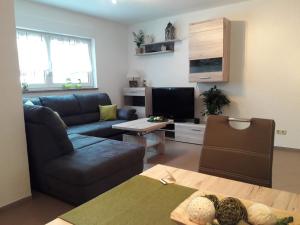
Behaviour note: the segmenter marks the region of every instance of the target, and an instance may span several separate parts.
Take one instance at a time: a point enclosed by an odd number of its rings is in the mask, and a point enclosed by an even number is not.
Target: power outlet
[[[287,130],[276,130],[276,133],[279,135],[287,135]]]

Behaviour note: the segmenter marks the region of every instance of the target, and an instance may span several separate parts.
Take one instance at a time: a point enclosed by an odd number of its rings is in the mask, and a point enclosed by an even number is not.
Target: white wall
[[[200,11],[189,13],[134,25],[129,30],[129,66],[134,69],[138,69],[144,72],[146,79],[151,81],[152,86],[197,86],[188,82],[188,23],[215,18],[226,17],[232,21],[231,40],[231,63],[230,82],[225,84],[218,84],[219,88],[223,89],[230,98],[232,102],[231,106],[224,113],[228,115],[238,117],[252,117],[273,118],[276,122],[276,129],[287,129],[287,136],[276,136],[275,145],[300,149],[300,71],[299,67],[300,51],[300,0],[252,0],[246,2]],[[176,45],[176,53],[169,55],[159,55],[143,57],[134,56],[134,46],[131,32],[142,29],[148,34],[153,34],[157,40],[164,40],[164,28],[169,21],[175,22],[179,38],[184,40]],[[200,91],[208,89],[212,85],[204,84],[199,84]],[[199,115],[201,107],[197,105]]]
[[[128,27],[124,25],[77,13],[48,6],[43,5],[22,0],[17,0],[15,9],[16,13],[16,25],[20,27],[44,31],[93,38],[95,41],[96,61],[97,73],[97,81],[100,92],[107,92],[110,96],[113,102],[120,105],[122,103],[121,92],[122,88],[127,84],[126,75],[128,67],[127,58],[128,60]],[[40,93],[39,95],[45,95],[49,93]],[[51,93],[49,94],[64,94],[66,93]]]
[[[9,0],[0,0],[0,33],[1,37],[0,42],[0,74],[1,80],[0,85],[1,95],[3,101],[0,108],[0,184],[0,207],[31,195],[30,189],[27,157],[25,131],[23,116],[23,110],[21,100],[21,92],[19,78],[18,63],[16,47],[15,31],[14,10],[13,1]]]

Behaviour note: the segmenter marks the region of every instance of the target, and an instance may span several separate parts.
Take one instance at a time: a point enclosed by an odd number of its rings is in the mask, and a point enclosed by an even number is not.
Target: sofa
[[[24,105],[24,113],[31,182],[33,188],[61,199],[74,205],[79,205],[93,198],[119,184],[133,176],[143,171],[143,159],[145,152],[144,147],[111,139],[121,135],[123,131],[113,130],[110,125],[136,118],[134,111],[126,110],[122,109],[118,110],[118,120],[110,121],[100,121],[98,109],[98,105],[103,105],[111,103],[107,94],[99,94],[54,96],[31,98],[31,102],[35,105]],[[65,122],[68,127],[66,129],[61,119]],[[55,111],[59,113],[61,120],[55,113]],[[28,101],[27,97],[24,102]]]
[[[137,119],[137,115],[135,109],[118,109],[117,114],[117,120],[107,121],[100,121],[99,105],[112,105],[111,101],[109,97],[106,93],[97,93],[93,94],[76,94],[60,96],[47,96],[31,98],[24,98],[23,101],[24,103],[29,100],[35,105],[47,107],[58,113],[67,126],[67,130],[68,134],[79,134],[92,136],[99,137],[103,137],[113,139],[122,140],[122,135],[124,131],[112,129],[112,125],[124,122],[131,120]]]

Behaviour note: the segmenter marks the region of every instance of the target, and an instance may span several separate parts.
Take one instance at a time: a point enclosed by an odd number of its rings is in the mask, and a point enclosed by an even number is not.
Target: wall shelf
[[[181,41],[178,39],[174,39],[176,40],[172,40],[156,42],[140,45],[144,48],[144,52],[139,54],[136,54],[136,56],[144,56],[160,54],[173,53],[175,49],[175,42]]]
[[[149,52],[138,54],[135,55],[137,56],[143,56],[152,55],[163,54],[172,53],[175,51],[171,50],[167,50],[165,51],[161,51],[153,52]]]
[[[160,44],[161,45],[170,43],[174,43],[182,40],[179,39],[176,39],[172,40],[164,41],[154,42],[140,45],[143,46],[156,45]]]

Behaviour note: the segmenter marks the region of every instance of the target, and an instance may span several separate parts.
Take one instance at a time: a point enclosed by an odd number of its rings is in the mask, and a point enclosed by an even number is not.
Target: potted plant
[[[82,87],[81,80],[82,79],[78,79],[78,83],[73,83],[70,78],[67,78],[66,81],[67,82],[63,84],[63,88],[66,89],[80,89]]]
[[[222,108],[225,106],[230,104],[230,100],[224,95],[222,91],[215,86],[214,87],[209,89],[209,90],[202,93],[201,96],[203,96],[203,101],[206,108],[203,113],[203,116],[214,115],[218,115],[222,114]]]
[[[137,47],[136,50],[136,54],[140,54],[143,53],[143,48],[141,48],[141,46],[144,42],[144,38],[145,36],[143,31],[141,30],[137,33],[133,32],[134,39],[134,43],[135,42]]]
[[[27,82],[23,82],[21,84],[23,94],[24,93],[29,91],[29,86]]]

